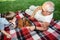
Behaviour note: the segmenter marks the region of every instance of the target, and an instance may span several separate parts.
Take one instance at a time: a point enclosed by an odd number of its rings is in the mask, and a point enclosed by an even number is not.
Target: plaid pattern
[[[17,28],[10,30],[10,28],[6,28],[6,31],[12,35],[12,37],[11,38],[7,38],[4,34],[3,40],[60,40],[60,21],[53,21],[55,22],[51,22],[55,25],[50,25],[47,31],[41,32],[43,31],[31,31],[25,27],[21,28],[22,29]],[[35,23],[35,21],[31,21],[36,24],[38,23],[40,23],[37,21],[36,20],[37,23]],[[25,14],[25,16],[26,16],[26,15]],[[29,17],[28,16],[28,18],[29,18]],[[38,25],[36,25],[36,26],[37,26]]]

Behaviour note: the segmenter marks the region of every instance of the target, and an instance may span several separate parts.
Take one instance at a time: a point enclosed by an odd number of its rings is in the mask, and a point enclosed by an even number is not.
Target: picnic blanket
[[[47,31],[31,31],[25,27],[21,28],[22,29],[16,28],[12,30],[11,30],[7,27],[6,26],[5,31],[9,33],[10,35],[11,33],[11,38],[7,38],[6,36],[2,34],[2,36],[0,36],[0,40],[60,40],[60,21],[52,21],[50,26],[49,27]],[[40,26],[39,22],[38,21],[34,19],[34,21],[30,19],[30,16],[29,15],[25,13],[24,16],[28,17],[28,19],[32,21],[36,26]]]

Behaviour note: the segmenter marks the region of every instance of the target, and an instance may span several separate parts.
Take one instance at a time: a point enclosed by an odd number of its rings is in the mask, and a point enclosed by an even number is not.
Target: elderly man
[[[41,23],[41,27],[26,27],[30,29],[30,30],[34,30],[36,28],[38,30],[43,31],[48,29],[48,25],[49,26],[51,21],[53,17],[54,5],[54,3],[50,1],[45,2],[42,6],[36,6],[38,7],[34,6],[30,6],[29,9],[28,8],[25,12],[29,15],[31,15],[31,18],[35,18]]]

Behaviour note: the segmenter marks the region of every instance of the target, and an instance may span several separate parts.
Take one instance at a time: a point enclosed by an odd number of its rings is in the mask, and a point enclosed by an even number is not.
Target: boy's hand
[[[7,38],[11,38],[11,35],[9,34],[8,33]]]
[[[0,31],[8,37],[6,38],[11,38],[11,35],[5,31],[3,30]]]

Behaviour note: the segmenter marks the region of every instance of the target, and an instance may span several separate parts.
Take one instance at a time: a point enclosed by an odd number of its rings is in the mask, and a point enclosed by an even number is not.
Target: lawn
[[[13,0],[8,1],[6,0],[4,1],[0,0],[0,13],[5,13],[9,11],[16,11],[21,10],[25,10],[31,5],[36,5],[37,6],[38,5],[42,5],[45,1],[49,1],[47,0],[15,0],[11,1]],[[53,0],[51,1],[55,3],[55,7],[54,16],[55,19],[60,20],[60,0]]]

